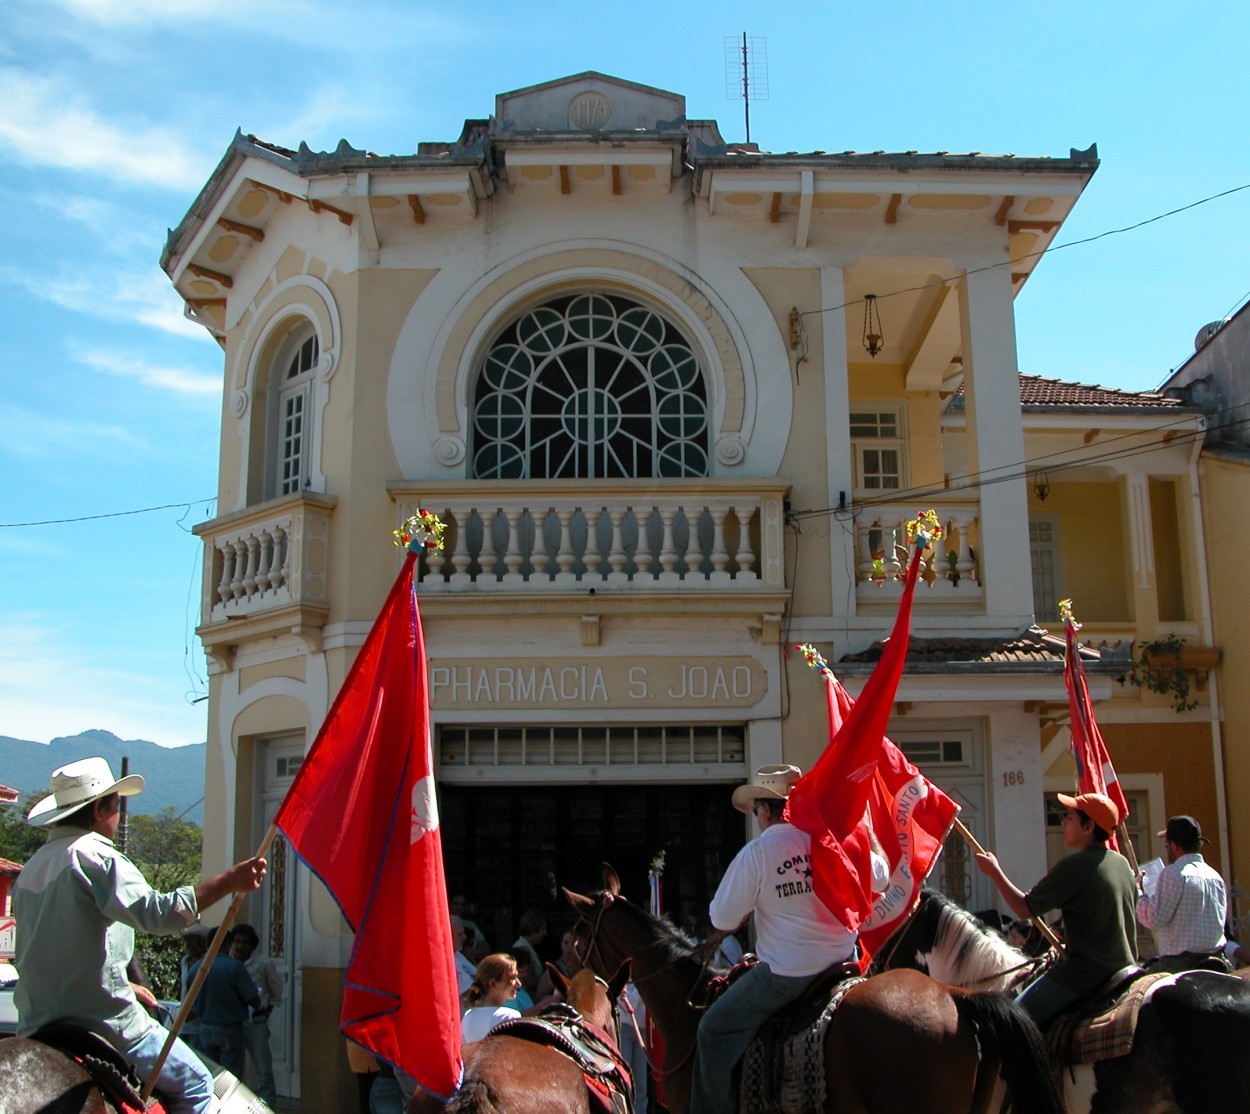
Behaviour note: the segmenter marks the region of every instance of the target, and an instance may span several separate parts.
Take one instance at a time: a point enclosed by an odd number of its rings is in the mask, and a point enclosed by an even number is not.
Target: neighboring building
[[[168,244],[161,263],[189,308],[226,353],[218,518],[197,528],[206,545],[201,639],[211,659],[205,866],[223,865],[256,847],[398,570],[388,533],[420,505],[450,522],[448,549],[422,564],[421,585],[449,885],[470,897],[491,943],[507,947],[526,906],[559,911],[556,886],[592,887],[606,857],[640,896],[651,856],[666,847],[668,908],[697,915],[747,831],[727,792],[763,763],[811,764],[827,741],[821,684],[789,646],[815,641],[857,692],[900,598],[894,547],[905,519],[933,505],[951,532],[927,567],[914,615],[915,644],[890,731],[964,806],[964,820],[1027,883],[1046,869],[1047,791],[1071,786],[1060,645],[1032,623],[1057,629],[1057,598],[1072,595],[1093,646],[1087,667],[1102,723],[1143,834],[1160,828],[1173,802],[1213,817],[1223,808],[1208,698],[1179,717],[1163,699],[1113,682],[1129,668],[1128,642],[1174,630],[1205,646],[1211,638],[1194,462],[1201,415],[1178,400],[1018,376],[1012,303],[1098,165],[1094,149],[1061,158],[938,154],[772,154],[722,141],[715,121],[687,120],[683,96],[590,72],[499,96],[492,119],[467,121],[457,143],[421,143],[415,156],[288,150],[239,134]],[[348,943],[333,902],[290,861],[280,841],[260,907],[249,914],[292,979],[285,1014],[272,1025],[283,1092],[352,1101],[334,1018]],[[954,841],[940,881],[973,908],[991,905],[990,890]]]
[[[23,866],[0,856],[0,961],[12,960],[15,950],[15,921],[12,915],[12,906],[11,893],[12,887]]]
[[[1250,673],[1250,617],[1246,604],[1245,522],[1250,521],[1250,354],[1250,311],[1244,305],[1233,317],[1208,324],[1197,332],[1194,355],[1167,380],[1162,389],[1166,394],[1203,409],[1208,415],[1208,430],[1197,465],[1213,616],[1213,635],[1223,657],[1212,683],[1211,703],[1218,708],[1216,728],[1222,733],[1227,801],[1250,799],[1250,687],[1243,682]],[[1243,809],[1231,813],[1220,841],[1227,844],[1227,868],[1242,941],[1250,939],[1250,825]]]

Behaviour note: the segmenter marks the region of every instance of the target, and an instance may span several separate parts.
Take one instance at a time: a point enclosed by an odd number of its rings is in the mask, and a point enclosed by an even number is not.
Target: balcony
[[[332,497],[304,493],[277,499],[200,524],[193,530],[205,542],[201,625],[197,630],[206,651],[228,666],[233,649],[240,641],[292,632],[304,638],[312,650],[320,650],[320,632],[328,612],[328,559],[330,519],[337,501]]]
[[[980,525],[978,503],[931,503],[943,526],[944,536],[938,544],[923,554],[916,600],[919,606],[947,602],[962,608],[984,602],[984,596],[975,549]],[[909,555],[906,533],[906,522],[916,517],[918,507],[913,503],[903,504],[875,504],[861,513],[855,524],[856,564],[856,594],[858,603],[896,602],[900,598]]]
[[[590,610],[585,597],[596,596],[596,610],[624,610],[628,600],[673,595],[685,606],[730,609],[743,602],[762,613],[766,627],[777,625],[787,597],[783,568],[783,504],[790,487],[784,481],[772,480],[468,481],[418,488],[408,483],[389,487],[400,523],[421,507],[439,514],[448,525],[444,550],[422,556],[417,578],[425,609],[442,597],[455,597],[458,611],[480,599],[486,607],[497,607],[503,594],[536,605],[576,599],[578,610]]]

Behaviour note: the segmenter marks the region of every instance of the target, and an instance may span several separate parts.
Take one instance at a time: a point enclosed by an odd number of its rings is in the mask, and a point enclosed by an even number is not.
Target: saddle
[[[741,1061],[740,1114],[803,1114],[823,1108],[826,1091],[824,1056],[825,1034],[836,1010],[847,993],[865,980],[854,961],[837,964],[822,972],[804,994],[764,1023]]]
[[[1140,1009],[1152,987],[1161,980],[1173,977],[1169,972],[1148,973],[1137,967],[1127,967],[1113,975],[1095,994],[1058,1015],[1047,1029],[1047,1039],[1052,1058],[1057,1064],[1068,1065],[1091,1063],[1127,1055],[1132,1049]]]
[[[570,1058],[582,1072],[590,1096],[592,1108],[602,1114],[633,1114],[633,1085],[631,1073],[616,1043],[610,1035],[586,1020],[575,1010],[565,1004],[558,1004],[544,1011],[540,1016],[509,1019],[494,1027],[489,1036],[504,1035],[552,1048]]]
[[[120,1110],[144,1111],[145,1105],[140,1095],[142,1084],[135,1074],[133,1068],[112,1045],[95,1033],[67,1021],[57,1021],[44,1026],[32,1035],[32,1039],[56,1049],[77,1062],[87,1071],[95,1084],[112,1104]]]

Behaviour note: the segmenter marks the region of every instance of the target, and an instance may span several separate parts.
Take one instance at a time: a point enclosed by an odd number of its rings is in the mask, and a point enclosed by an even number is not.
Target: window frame
[[[862,498],[887,499],[907,489],[909,463],[907,451],[906,408],[902,403],[864,402],[852,403],[847,415],[853,459],[853,483],[855,496]],[[866,481],[870,473],[864,454],[874,452],[897,451],[897,486],[869,486]],[[875,426],[879,428],[884,424],[881,419],[888,417],[894,426],[894,434],[884,436],[879,433],[856,432],[856,416],[873,416]],[[880,476],[895,475],[876,468],[871,473]]]

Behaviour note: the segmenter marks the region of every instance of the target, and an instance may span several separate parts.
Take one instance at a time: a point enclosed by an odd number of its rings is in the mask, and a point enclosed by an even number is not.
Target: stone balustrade
[[[857,598],[863,603],[899,593],[909,557],[905,524],[916,517],[918,511],[933,506],[944,529],[944,537],[922,555],[921,589],[926,585],[940,597],[965,602],[983,599],[984,595],[975,549],[980,524],[978,503],[926,502],[922,509],[914,504],[875,504],[859,512],[855,527]],[[923,605],[924,591],[917,594],[917,605]]]

